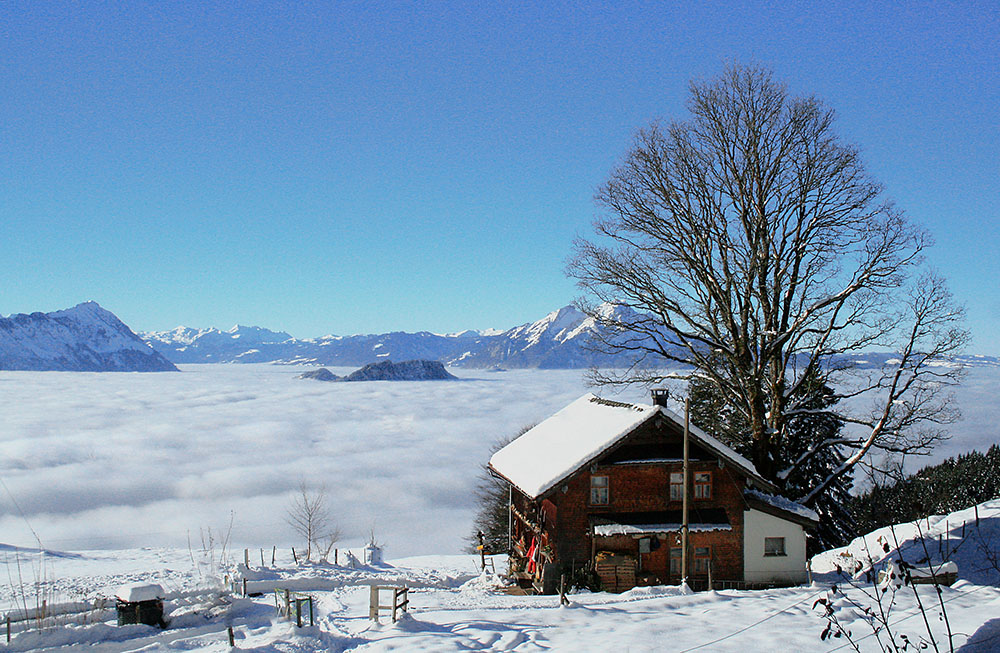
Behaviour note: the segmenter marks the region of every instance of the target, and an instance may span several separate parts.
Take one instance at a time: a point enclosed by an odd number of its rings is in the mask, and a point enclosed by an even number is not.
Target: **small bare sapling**
[[[306,540],[305,560],[311,561],[314,552],[318,554],[320,560],[325,561],[341,535],[339,528],[333,523],[329,508],[328,493],[325,485],[315,489],[311,489],[302,481],[286,512],[286,520],[296,533]]]

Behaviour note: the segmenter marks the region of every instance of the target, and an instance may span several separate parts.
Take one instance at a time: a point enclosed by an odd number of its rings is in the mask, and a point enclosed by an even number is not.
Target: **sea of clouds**
[[[495,441],[541,420],[589,390],[584,371],[513,370],[503,373],[456,369],[461,381],[330,383],[296,379],[302,368],[262,365],[188,365],[179,373],[140,374],[0,371],[0,543],[34,547],[37,537],[46,548],[70,550],[156,546],[198,547],[209,527],[217,539],[231,528],[232,548],[301,545],[284,516],[299,484],[327,488],[332,514],[343,533],[343,545],[358,545],[373,531],[391,557],[463,551],[475,511],[473,487]],[[951,428],[954,437],[919,465],[996,442],[1000,369],[975,369],[957,393],[966,420]],[[646,389],[634,388],[613,397],[629,401],[646,401]]]

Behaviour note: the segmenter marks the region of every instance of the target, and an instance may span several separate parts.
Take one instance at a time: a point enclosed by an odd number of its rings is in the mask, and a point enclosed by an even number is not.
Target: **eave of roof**
[[[806,528],[814,528],[818,526],[819,522],[819,518],[813,510],[800,506],[805,510],[809,511],[812,515],[802,514],[793,510],[788,509],[767,500],[758,493],[751,491],[745,491],[744,497],[749,507],[798,524]],[[777,497],[792,504],[799,505],[783,497]]]

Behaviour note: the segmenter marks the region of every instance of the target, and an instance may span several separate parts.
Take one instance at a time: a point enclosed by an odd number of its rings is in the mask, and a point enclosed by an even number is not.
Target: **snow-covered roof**
[[[164,598],[164,593],[162,588],[159,584],[141,583],[126,584],[117,589],[116,598],[126,602],[139,602],[160,599]]]
[[[489,466],[529,497],[538,497],[656,414],[658,407],[636,405],[604,400],[588,393],[540,423],[494,454],[489,461]]]
[[[639,425],[659,414],[682,426],[684,422],[682,417],[663,407],[651,405],[634,404],[605,400],[588,393],[537,425],[497,452],[490,459],[490,467],[529,497],[538,497],[635,430]],[[689,425],[691,438],[740,469],[764,487],[771,488],[772,484],[761,477],[751,462],[724,444],[695,426]]]
[[[818,523],[820,519],[818,514],[813,510],[803,505],[782,496],[769,494],[752,489],[746,489],[745,495],[756,499],[773,507],[795,515],[807,520]]]

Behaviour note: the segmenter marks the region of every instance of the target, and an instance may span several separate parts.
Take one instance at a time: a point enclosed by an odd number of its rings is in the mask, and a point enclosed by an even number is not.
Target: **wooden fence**
[[[391,610],[392,617],[392,621],[396,622],[398,618],[398,612],[407,612],[408,606],[408,587],[404,586],[400,587],[394,586],[381,586],[372,584],[370,587],[370,605],[369,618],[374,621],[378,620],[380,610]],[[380,605],[380,593],[383,592],[391,592],[392,596],[392,603],[388,605]]]

